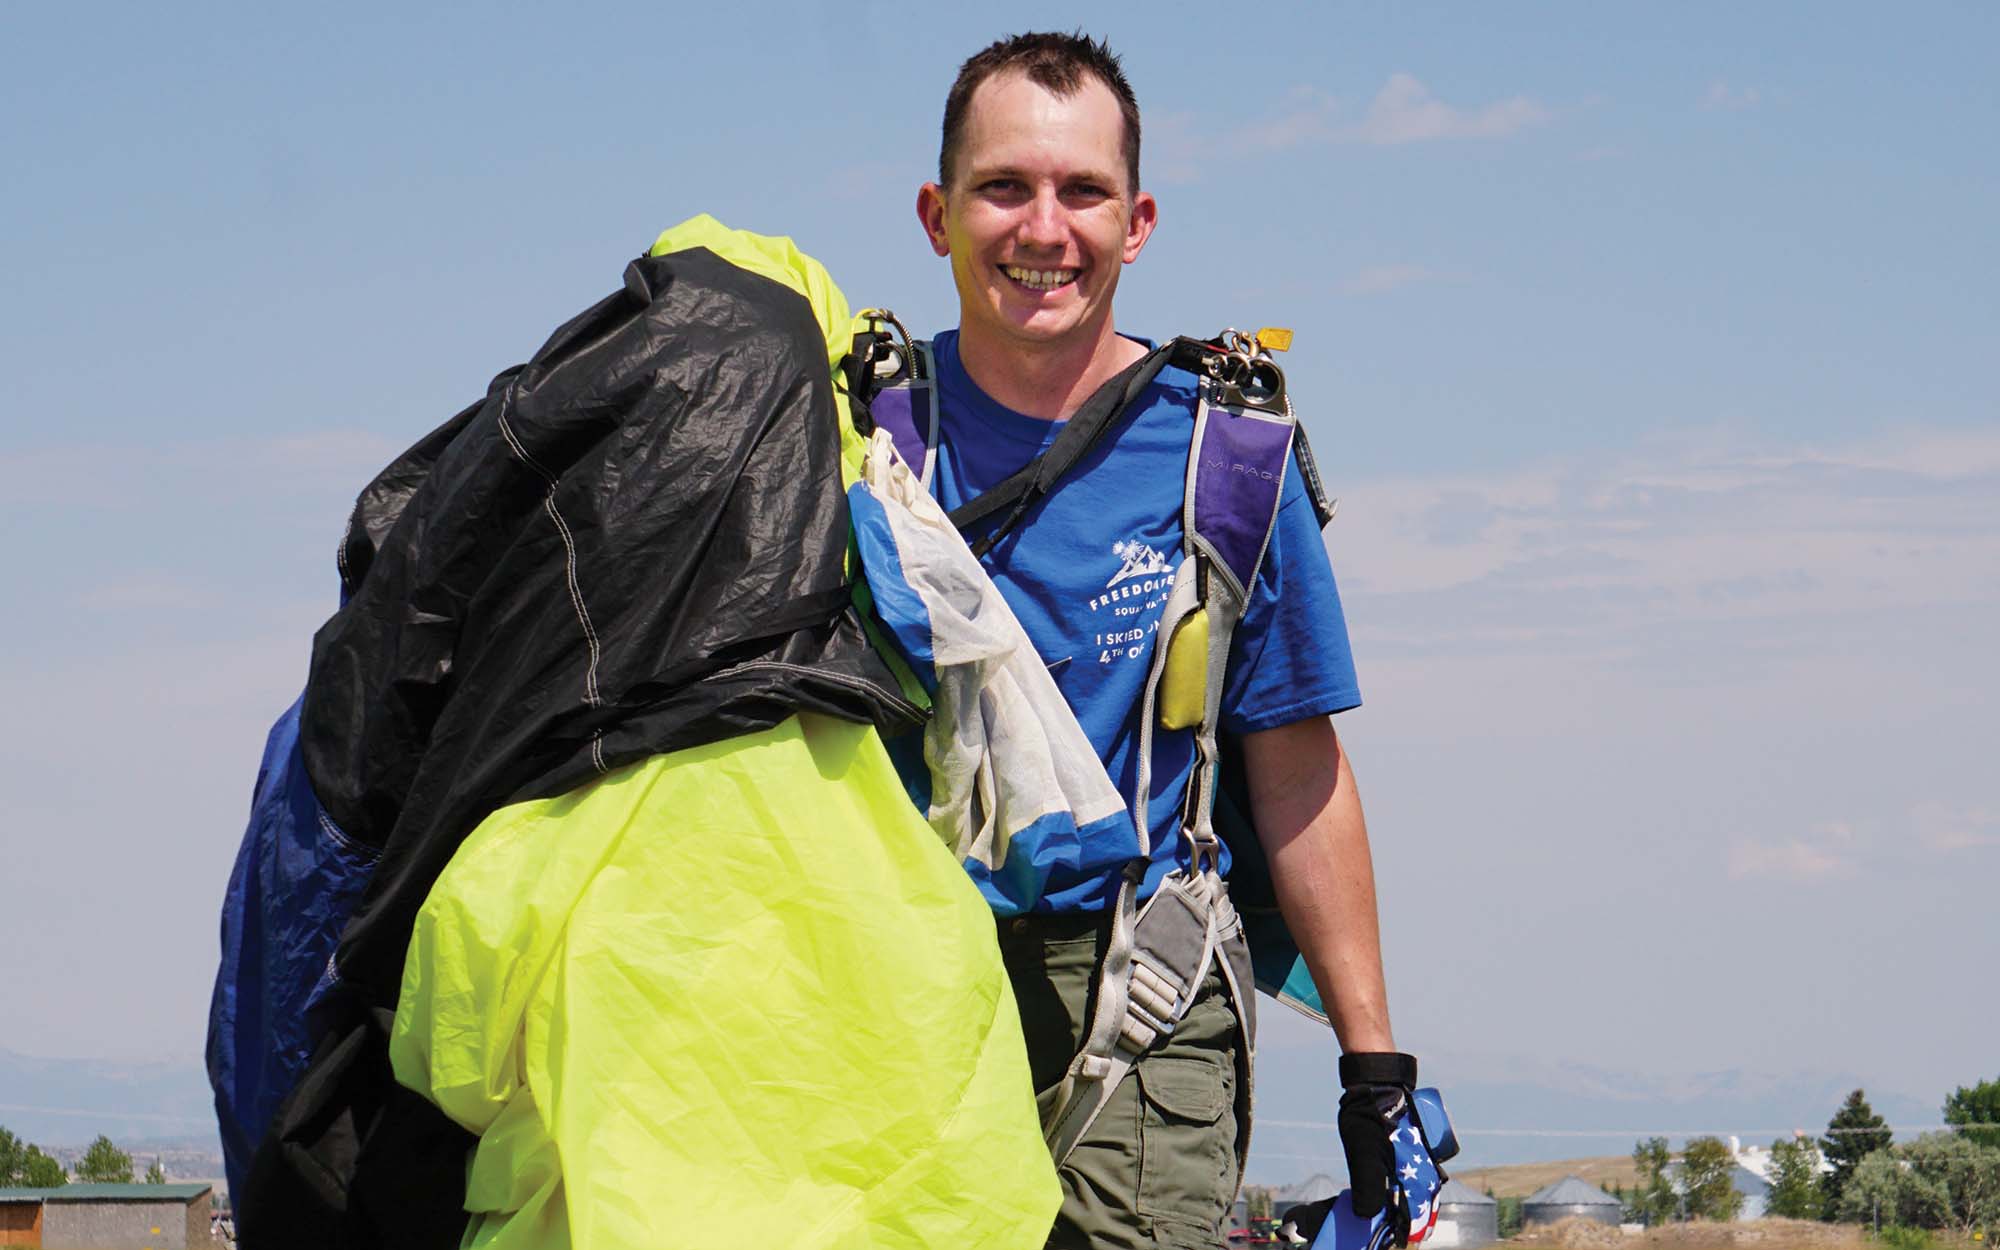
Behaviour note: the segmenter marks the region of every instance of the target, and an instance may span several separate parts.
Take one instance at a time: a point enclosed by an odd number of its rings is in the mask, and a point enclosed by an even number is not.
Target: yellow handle
[[[1163,728],[1175,730],[1192,728],[1200,724],[1206,705],[1206,683],[1209,653],[1209,623],[1205,608],[1199,608],[1184,617],[1176,626],[1168,643],[1168,652],[1156,702],[1158,721]]]

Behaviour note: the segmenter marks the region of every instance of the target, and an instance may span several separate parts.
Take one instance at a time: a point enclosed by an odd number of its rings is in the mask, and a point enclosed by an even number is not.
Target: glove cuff
[[[1417,1079],[1417,1061],[1412,1055],[1399,1052],[1357,1052],[1340,1055],[1338,1063],[1339,1080],[1345,1090],[1361,1085],[1392,1085],[1409,1089],[1415,1087]]]

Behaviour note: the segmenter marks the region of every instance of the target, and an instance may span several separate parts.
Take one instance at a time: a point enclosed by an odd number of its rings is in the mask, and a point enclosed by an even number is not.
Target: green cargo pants
[[[1047,1243],[1049,1250],[1138,1250],[1143,1247],[1207,1250],[1224,1245],[1224,1222],[1239,1185],[1236,1146],[1239,1116],[1247,1116],[1247,1105],[1239,1106],[1238,1053],[1243,1041],[1221,974],[1213,969],[1179,1028],[1137,1061],[1058,1173],[1065,1199]],[[1106,932],[1103,914],[1000,919],[1000,946],[1020,1010],[1039,1102],[1046,1112],[1056,1086],[1082,1043]]]

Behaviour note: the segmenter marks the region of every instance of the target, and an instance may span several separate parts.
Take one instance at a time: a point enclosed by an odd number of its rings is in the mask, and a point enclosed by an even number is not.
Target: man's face
[[[949,256],[960,301],[962,331],[1031,348],[1098,341],[1109,321],[1121,265],[1136,260],[1154,226],[1157,210],[1152,197],[1129,188],[1122,148],[1123,124],[1117,99],[1106,85],[1091,77],[1070,97],[1057,96],[1018,73],[1002,72],[977,87],[967,110],[962,142],[947,187],[927,183],[918,196],[918,212],[937,255]]]

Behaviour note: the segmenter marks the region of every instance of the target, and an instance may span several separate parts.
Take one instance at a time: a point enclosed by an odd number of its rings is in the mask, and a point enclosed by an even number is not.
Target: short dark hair
[[[947,96],[943,119],[939,163],[940,184],[949,186],[953,164],[961,146],[970,99],[979,85],[1002,71],[1020,71],[1031,81],[1061,98],[1075,94],[1091,76],[1104,84],[1118,100],[1123,122],[1122,150],[1132,193],[1139,190],[1140,117],[1135,95],[1108,43],[1078,33],[1028,32],[999,40],[965,61]]]

